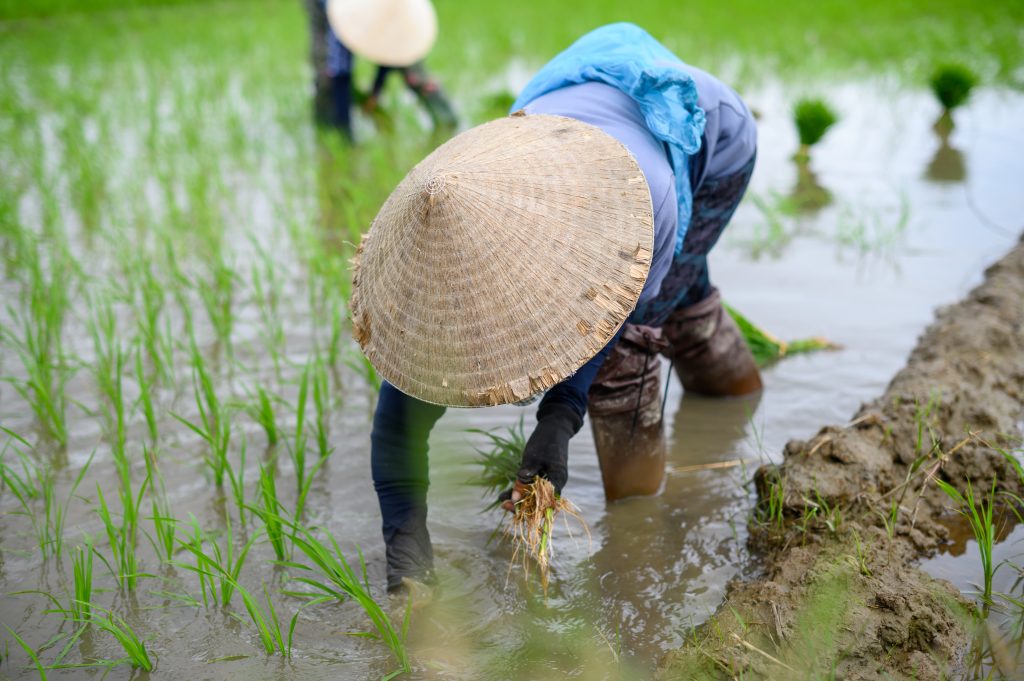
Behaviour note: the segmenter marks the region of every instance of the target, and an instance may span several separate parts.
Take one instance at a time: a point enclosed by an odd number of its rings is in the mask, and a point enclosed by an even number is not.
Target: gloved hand
[[[528,440],[523,452],[521,465],[517,473],[517,482],[513,489],[505,492],[499,498],[507,510],[513,510],[515,504],[521,497],[521,485],[531,484],[538,475],[549,480],[559,495],[568,478],[568,447],[570,439],[576,434],[582,425],[583,418],[572,408],[563,404],[555,403],[543,406],[538,415],[538,424]]]

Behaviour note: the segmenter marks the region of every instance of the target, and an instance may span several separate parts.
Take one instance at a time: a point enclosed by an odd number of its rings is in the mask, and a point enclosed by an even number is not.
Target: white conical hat
[[[425,401],[450,406],[484,406],[521,401],[560,382],[598,354],[633,310],[649,271],[653,247],[653,215],[648,185],[637,163],[622,144],[598,128],[573,119],[547,115],[515,115],[473,128],[448,141],[410,171],[384,204],[361,243],[355,259],[351,308],[353,335],[378,373],[401,391]]]
[[[433,46],[437,35],[437,17],[430,0],[329,0],[327,4],[327,16],[331,27],[342,43],[354,53],[377,64],[398,67],[408,66],[423,59]]]

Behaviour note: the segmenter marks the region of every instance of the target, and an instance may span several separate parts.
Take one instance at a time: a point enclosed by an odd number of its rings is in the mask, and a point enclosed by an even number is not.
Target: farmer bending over
[[[364,0],[316,0],[311,9],[314,37],[312,47],[315,67],[322,69],[321,79],[327,82],[321,89],[329,91],[331,106],[321,103],[320,115],[340,130],[348,139],[352,138],[351,108],[354,91],[353,80],[355,54],[379,64],[373,84],[363,102],[363,108],[369,113],[375,112],[388,75],[393,71],[400,72],[406,85],[417,97],[429,114],[435,127],[455,127],[457,121],[451,106],[437,82],[426,71],[422,61],[433,45],[436,35],[436,15],[429,0],[397,0],[387,3]]]
[[[707,257],[744,193],[754,166],[757,133],[751,113],[734,91],[710,75],[683,63],[643,30],[631,24],[613,24],[587,34],[545,66],[525,88],[510,117],[479,126],[453,138],[413,169],[386,201],[358,251],[351,306],[355,338],[385,381],[381,389],[372,431],[372,474],[382,513],[389,590],[401,586],[403,577],[429,580],[434,562],[427,526],[428,434],[447,406],[474,407],[526,401],[541,393],[536,427],[526,444],[515,490],[506,493],[506,509],[521,496],[519,486],[545,476],[560,493],[568,479],[568,446],[589,410],[607,500],[658,492],[663,479],[665,458],[658,354],[668,357],[687,391],[721,397],[747,395],[762,388],[753,357],[709,280]]]

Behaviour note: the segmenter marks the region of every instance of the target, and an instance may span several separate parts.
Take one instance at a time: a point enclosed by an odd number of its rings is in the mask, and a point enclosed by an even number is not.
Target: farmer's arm
[[[621,328],[606,346],[574,374],[549,390],[541,401],[537,413],[538,424],[528,440],[523,452],[522,463],[517,475],[520,482],[524,484],[532,482],[537,475],[547,478],[560,493],[568,478],[567,458],[569,441],[581,428],[586,410],[589,389],[598,371],[621,335]]]

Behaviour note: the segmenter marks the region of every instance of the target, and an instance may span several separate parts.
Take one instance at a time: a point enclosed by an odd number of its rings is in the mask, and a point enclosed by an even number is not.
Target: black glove
[[[414,513],[404,524],[389,537],[385,537],[387,566],[387,588],[389,592],[401,588],[403,584],[402,579],[406,577],[429,584],[434,580],[433,569],[433,551],[426,523],[426,509]]]
[[[580,429],[583,419],[576,411],[567,405],[556,403],[542,406],[538,414],[538,424],[528,440],[523,452],[521,466],[517,473],[518,480],[525,484],[532,483],[537,475],[549,479],[559,495],[568,478],[567,462],[569,441]]]

